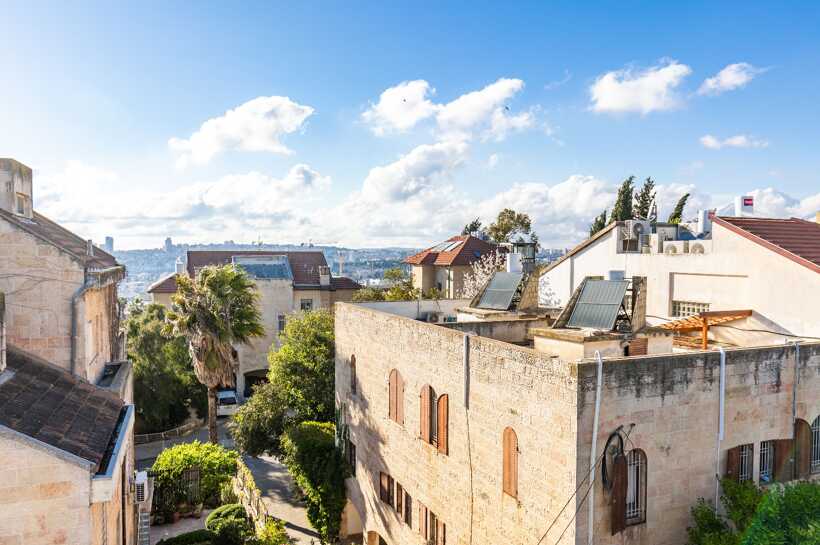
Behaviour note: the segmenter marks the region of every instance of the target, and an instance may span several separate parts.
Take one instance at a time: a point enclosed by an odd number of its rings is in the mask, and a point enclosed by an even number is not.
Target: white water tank
[[[752,216],[754,213],[754,197],[747,195],[735,197],[734,206],[734,216],[737,217]]]

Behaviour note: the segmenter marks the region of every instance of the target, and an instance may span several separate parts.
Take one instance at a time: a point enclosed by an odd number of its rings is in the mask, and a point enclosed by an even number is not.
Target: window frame
[[[811,432],[810,451],[810,474],[816,474],[820,473],[820,415],[814,419],[810,427]]]
[[[775,482],[775,440],[766,440],[760,442],[758,476],[758,483],[761,485],[767,485]],[[764,476],[766,477],[764,481]]]
[[[303,312],[309,312],[313,310],[313,298],[300,298],[300,310]]]
[[[745,444],[740,445],[738,471],[738,481],[741,482],[754,480],[754,444],[752,443]]]
[[[354,478],[356,475],[356,467],[357,463],[356,446],[348,437],[347,442],[347,459],[349,465],[351,469],[351,474]]]
[[[350,371],[350,390],[352,395],[357,395],[357,386],[356,363],[356,358],[355,354],[350,357],[349,373]]]
[[[710,303],[706,302],[702,302],[678,300],[671,300],[671,317],[678,318],[683,318],[700,314],[702,312],[708,312],[710,309]]]
[[[627,486],[626,499],[625,526],[631,526],[646,523],[647,501],[647,481],[648,467],[646,453],[641,449],[632,449],[626,454],[627,472]],[[630,501],[630,489],[634,491],[633,501]]]
[[[284,314],[279,314],[277,318],[278,318],[277,329],[278,327],[278,333],[282,334],[285,330],[286,324],[286,315]]]

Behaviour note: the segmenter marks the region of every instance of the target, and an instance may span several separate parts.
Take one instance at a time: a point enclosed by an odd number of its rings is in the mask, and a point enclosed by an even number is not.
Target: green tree
[[[341,517],[346,501],[344,481],[349,474],[347,465],[335,443],[335,427],[333,423],[325,422],[303,422],[287,431],[282,438],[282,448],[284,453],[284,462],[296,483],[305,495],[308,519],[313,527],[319,532],[322,543],[335,543],[340,532]]]
[[[277,351],[272,347],[269,356],[270,366],[269,379],[274,388],[278,388],[288,407],[295,412],[294,418],[299,421],[310,420],[329,422],[334,420],[334,386],[335,364],[334,331],[333,316],[326,310],[315,310],[289,319],[281,336],[281,345]]]
[[[509,242],[513,242],[524,235],[530,235],[534,243],[537,242],[537,237],[532,230],[531,219],[526,213],[518,213],[511,209],[505,207],[498,215],[496,221],[489,226],[487,232],[491,239],[497,243]]]
[[[372,287],[364,287],[355,291],[352,296],[352,302],[362,302],[385,301],[385,293],[383,289]]]
[[[603,229],[607,224],[607,210],[605,209],[600,215],[595,218],[590,226],[589,231],[590,238]]]
[[[677,224],[681,222],[685,206],[690,195],[688,192],[679,199],[673,211],[668,218],[668,223]]]
[[[140,433],[150,433],[169,430],[187,420],[189,407],[194,407],[201,415],[205,415],[204,406],[207,402],[206,391],[194,376],[186,340],[182,337],[166,337],[162,332],[165,319],[165,308],[157,303],[145,304],[137,298],[128,307],[127,318],[124,324],[126,332],[128,357],[134,367],[134,396],[137,418],[137,428]]]
[[[738,483],[730,479],[722,479],[721,486],[723,493],[720,498],[727,516],[722,516],[716,512],[715,507],[701,498],[692,509],[692,515],[693,525],[687,528],[688,540],[688,545],[738,545],[744,533],[751,523],[764,495],[763,491],[750,481]]]
[[[618,191],[609,221],[610,223],[616,221],[621,221],[633,219],[633,208],[632,203],[634,187],[633,187],[635,176],[630,176],[623,181]]]
[[[652,203],[657,193],[654,191],[655,183],[651,177],[647,177],[640,191],[635,191],[634,198],[633,214],[636,217],[644,219],[650,219]]]
[[[782,486],[770,487],[757,509],[753,519],[749,525],[741,542],[742,545],[820,545],[820,484],[812,482],[794,482]]]
[[[195,375],[208,388],[208,413],[209,439],[213,444],[218,441],[216,421],[217,389],[221,386],[234,386],[234,374],[238,365],[234,344],[249,344],[253,338],[263,336],[264,330],[258,305],[258,294],[254,283],[243,270],[232,265],[203,267],[194,279],[181,275],[177,276],[177,293],[172,297],[173,309],[167,313],[165,334],[181,335],[187,338]]]
[[[405,281],[409,279],[409,277],[405,270],[400,267],[393,267],[385,271],[383,275],[384,279],[388,284],[393,285]]]
[[[276,454],[280,452],[280,437],[285,430],[292,422],[295,416],[291,414],[285,395],[278,384],[265,383],[256,386],[247,402],[241,406],[231,420],[230,431],[238,450],[252,456],[258,456],[265,453]]]
[[[480,231],[482,227],[482,223],[479,218],[475,218],[475,219],[466,225],[463,229],[461,235],[474,235]]]

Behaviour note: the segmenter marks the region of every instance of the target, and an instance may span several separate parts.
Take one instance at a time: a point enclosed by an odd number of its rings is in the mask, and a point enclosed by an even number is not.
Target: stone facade
[[[446,544],[535,544],[550,527],[542,543],[588,543],[588,484],[598,365],[594,360],[565,361],[546,353],[470,334],[465,359],[465,334],[457,330],[420,322],[356,305],[343,304],[336,307],[336,400],[357,455],[356,476],[347,481],[349,502],[345,520],[361,519],[361,529],[349,524],[356,533],[378,533],[389,545],[423,543],[418,531],[418,501],[446,524]],[[799,350],[799,384],[793,389],[796,348],[788,346],[725,350],[725,437],[717,447],[721,354],[716,351],[667,354],[647,357],[615,357],[604,359],[596,451],[600,453],[611,433],[621,426],[629,435],[625,449],[641,448],[647,456],[646,521],[611,536],[610,492],[603,490],[598,466],[591,498],[594,506],[594,544],[672,545],[685,543],[689,511],[699,497],[715,500],[716,466],[724,473],[728,448],[754,442],[755,480],[761,441],[792,438],[792,402],[796,391],[797,417],[811,423],[820,413],[820,343],[804,343]],[[449,452],[446,456],[420,439],[420,389],[427,383],[439,394],[449,394]],[[502,493],[502,433],[509,426],[518,438],[518,498]],[[410,527],[379,496],[379,472],[387,473],[408,492],[414,503]],[[396,368],[404,380],[404,422],[402,426],[388,417],[388,375]],[[355,356],[355,394],[351,389],[351,358]]]

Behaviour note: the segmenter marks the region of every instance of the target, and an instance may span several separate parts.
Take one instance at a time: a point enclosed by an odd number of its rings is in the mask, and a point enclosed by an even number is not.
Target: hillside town
[[[729,5],[510,5],[384,5],[179,3],[146,5],[27,3],[12,0],[4,10],[9,50],[0,52],[10,78],[0,96],[0,408],[0,545],[820,545],[820,184],[817,177],[817,101],[801,93],[820,84],[820,11],[815,6]]]

